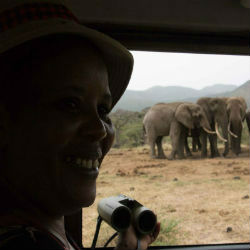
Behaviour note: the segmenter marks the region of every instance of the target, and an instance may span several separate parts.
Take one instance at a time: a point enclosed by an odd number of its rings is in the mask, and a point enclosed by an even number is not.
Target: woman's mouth
[[[72,156],[68,156],[65,158],[65,162],[73,167],[76,167],[80,169],[91,170],[98,170],[100,164],[98,159],[87,159],[79,157]]]

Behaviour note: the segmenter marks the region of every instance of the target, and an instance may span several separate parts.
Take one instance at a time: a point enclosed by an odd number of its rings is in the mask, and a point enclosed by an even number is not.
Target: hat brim
[[[24,23],[4,32],[0,36],[0,54],[23,43],[37,38],[55,34],[61,34],[76,35],[89,40],[99,49],[102,54],[108,70],[109,78],[109,85],[112,97],[112,106],[113,108],[124,92],[129,82],[132,73],[133,65],[133,58],[130,52],[123,46],[115,40],[102,33],[70,20],[66,20],[58,18],[56,19],[41,20]]]

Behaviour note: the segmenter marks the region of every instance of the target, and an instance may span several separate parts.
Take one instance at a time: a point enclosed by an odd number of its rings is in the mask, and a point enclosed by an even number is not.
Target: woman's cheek
[[[102,142],[103,156],[105,156],[108,152],[112,146],[114,141],[115,136],[115,132],[114,128],[112,124],[105,124],[106,132],[107,132],[107,136],[104,138]]]

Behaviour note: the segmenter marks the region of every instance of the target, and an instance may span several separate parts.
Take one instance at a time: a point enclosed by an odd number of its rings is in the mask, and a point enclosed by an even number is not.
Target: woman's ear
[[[176,117],[177,121],[181,123],[186,127],[190,129],[192,129],[194,128],[194,124],[193,123],[191,111],[188,104],[180,104],[176,110],[175,115],[175,119]]]
[[[6,109],[1,103],[0,106],[0,150],[2,150],[8,143],[8,130],[9,118],[9,113]]]

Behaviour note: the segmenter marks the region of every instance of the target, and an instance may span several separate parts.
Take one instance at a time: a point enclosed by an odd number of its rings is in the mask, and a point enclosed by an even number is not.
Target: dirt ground
[[[148,146],[138,148],[128,149],[112,149],[103,162],[97,184],[97,199],[93,206],[83,210],[83,246],[90,246],[93,238],[98,214],[96,209],[98,201],[102,198],[122,194],[126,195],[135,199],[145,206],[151,209],[156,213],[161,224],[161,231],[155,245],[218,244],[223,243],[249,242],[250,229],[249,198],[250,194],[249,187],[249,171],[250,167],[249,146],[243,146],[242,153],[238,158],[230,154],[227,158],[200,159],[200,153],[196,153],[190,158],[183,160],[170,160],[150,159]],[[97,246],[102,246],[114,232],[104,221],[101,228]],[[170,147],[165,145],[165,152],[169,154]]]

